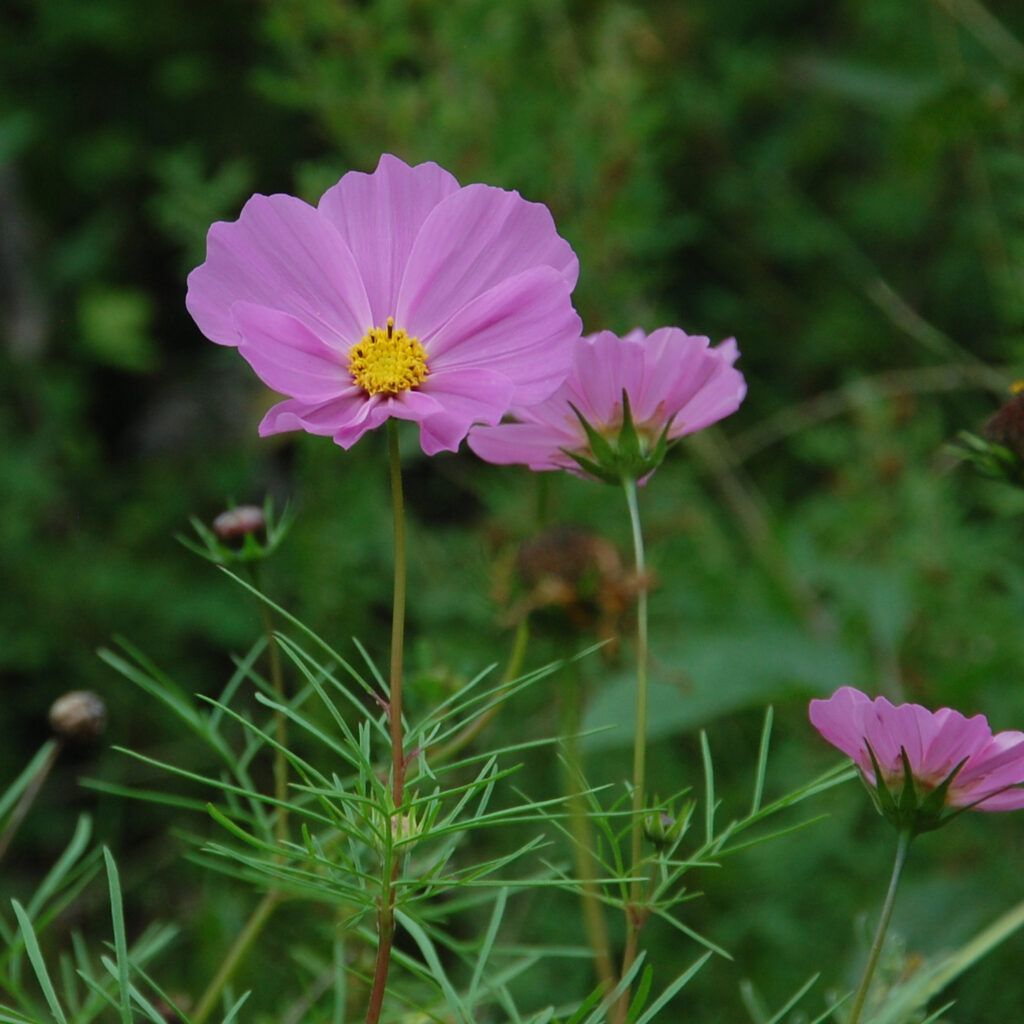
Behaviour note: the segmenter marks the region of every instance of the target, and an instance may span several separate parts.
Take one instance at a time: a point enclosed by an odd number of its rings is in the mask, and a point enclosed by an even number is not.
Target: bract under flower
[[[962,810],[1001,811],[1024,807],[1024,732],[1008,731],[993,734],[984,715],[967,718],[949,707],[933,712],[915,703],[895,706],[883,697],[873,699],[853,687],[842,687],[826,700],[811,700],[809,710],[810,721],[826,740],[854,759],[880,810],[898,824],[920,832],[935,827]]]
[[[738,408],[747,390],[742,374],[732,366],[740,354],[732,338],[713,348],[706,337],[690,336],[676,327],[664,327],[648,335],[637,329],[622,337],[606,331],[576,341],[572,368],[563,386],[544,402],[530,407],[517,406],[511,411],[516,422],[472,429],[468,445],[481,459],[500,464],[523,463],[535,470],[564,469],[579,475],[611,480],[646,478],[660,461],[666,444],[718,421]]]
[[[497,424],[511,405],[545,400],[564,380],[581,324],[570,302],[579,263],[543,205],[524,201],[519,194],[483,185],[460,186],[453,176],[432,162],[410,167],[395,156],[383,155],[374,174],[348,173],[314,207],[290,195],[252,196],[235,222],[217,222],[208,232],[206,261],[189,275],[186,305],[205,336],[219,344],[236,346],[267,386],[289,397],[272,408],[259,426],[261,435],[299,429],[331,437],[345,449],[390,417],[419,422],[423,451],[455,450],[473,423]]]

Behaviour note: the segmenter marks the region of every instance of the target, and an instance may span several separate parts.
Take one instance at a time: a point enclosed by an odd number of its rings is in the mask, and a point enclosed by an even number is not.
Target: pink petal
[[[342,425],[333,434],[334,442],[345,449],[349,448],[367,432],[380,426],[389,418],[393,418],[420,422],[424,419],[441,411],[441,406],[435,399],[418,391],[410,391],[395,395],[377,395],[366,399],[366,412],[364,417]]]
[[[641,397],[645,367],[645,349],[643,340],[632,341],[621,339],[608,330],[583,340],[576,350],[573,369],[573,386],[579,393],[584,402],[576,407],[594,425],[617,425],[621,423],[623,411],[622,391],[628,392],[635,422],[644,418],[636,414],[635,401]]]
[[[933,734],[926,753],[926,760],[933,773],[944,777],[966,757],[974,758],[991,739],[991,731],[985,718],[979,715],[969,719],[951,709],[943,708],[935,712]]]
[[[878,697],[865,708],[863,715],[863,728],[866,741],[874,753],[879,766],[886,776],[902,774],[901,748],[906,747],[905,724],[902,728],[896,726],[893,714],[896,709],[889,701],[882,697]]]
[[[291,315],[245,303],[236,303],[232,309],[237,330],[241,340],[239,350],[263,382],[276,391],[314,404],[328,401],[353,387],[347,367],[348,357],[326,343]]]
[[[361,389],[355,387],[327,402],[311,403],[296,399],[289,399],[273,406],[265,415],[259,426],[259,435],[263,436],[300,429],[318,435],[329,436],[346,425],[364,422],[372,410],[373,404]]]
[[[864,716],[871,706],[871,699],[855,688],[846,686],[839,689],[827,700],[817,699],[810,701],[809,716],[813,725],[826,740],[852,758],[864,772],[873,778],[870,761],[864,743]]]
[[[460,369],[446,372],[432,373],[423,389],[436,399],[442,411],[421,420],[421,446],[426,454],[431,455],[443,450],[455,451],[474,423],[496,424],[508,406],[513,387],[510,381],[501,374],[479,369]]]
[[[973,809],[981,811],[993,812],[1014,810],[1024,808],[1024,788],[1016,787],[1004,790],[973,805]]]
[[[743,375],[731,365],[737,356],[735,342],[730,339],[730,343],[723,343],[707,351],[703,358],[705,368],[711,371],[702,374],[701,386],[681,403],[669,398],[669,407],[679,409],[669,436],[673,438],[692,433],[720,420],[736,411],[746,395],[746,384]]]
[[[254,196],[245,204],[237,222],[216,222],[208,232],[206,261],[189,275],[186,307],[209,340],[226,345],[237,345],[241,341],[230,308],[241,301],[289,313],[320,336],[354,344],[372,324],[368,299],[354,257],[338,233],[317,210],[298,199],[287,195]]]
[[[359,267],[369,300],[371,319],[365,326],[385,324],[388,317],[395,315],[400,284],[416,238],[433,209],[444,199],[459,190],[458,182],[450,173],[431,162],[411,167],[394,156],[383,154],[373,175],[351,171],[324,194],[317,207],[346,243]]]
[[[518,194],[483,185],[468,185],[439,203],[425,221],[413,246],[400,288],[395,314],[396,322],[413,324],[420,337],[433,334],[450,319],[453,311],[511,277],[537,266],[550,266],[564,279],[568,292],[574,287],[578,274],[578,262],[569,244],[557,234],[550,212],[543,205],[524,201]]]
[[[581,321],[572,306],[569,290],[555,271],[548,267],[535,267],[499,284],[462,307],[432,336],[418,335],[428,351],[428,366],[439,371],[467,368],[479,368],[502,374],[514,385],[513,404],[526,405],[546,399],[562,384],[569,370],[574,344],[580,333]]]
[[[570,469],[575,465],[569,457],[560,453],[551,428],[545,424],[523,423],[511,423],[488,427],[473,427],[468,436],[468,445],[475,454],[486,461],[497,465],[524,464],[534,471]],[[565,446],[571,450],[581,448],[578,438],[568,438]]]
[[[987,788],[990,782],[998,788],[1024,781],[1024,736],[1015,732],[1004,732],[993,736],[988,744],[971,758],[957,777],[956,784],[958,788],[967,788],[981,781]]]

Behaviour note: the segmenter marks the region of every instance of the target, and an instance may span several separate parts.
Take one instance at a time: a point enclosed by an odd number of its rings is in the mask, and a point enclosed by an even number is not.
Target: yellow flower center
[[[411,337],[402,329],[395,329],[393,318],[389,317],[386,326],[370,328],[365,336],[349,348],[349,369],[354,382],[370,394],[395,394],[415,388],[425,379],[428,373],[425,350],[416,337]]]

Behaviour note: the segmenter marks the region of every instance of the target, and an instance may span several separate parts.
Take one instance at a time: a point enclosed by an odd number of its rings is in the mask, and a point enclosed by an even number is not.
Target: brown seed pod
[[[62,739],[84,742],[95,741],[103,732],[106,725],[106,709],[103,700],[95,693],[88,691],[72,691],[58,698],[51,706],[49,712],[49,723],[55,734]]]

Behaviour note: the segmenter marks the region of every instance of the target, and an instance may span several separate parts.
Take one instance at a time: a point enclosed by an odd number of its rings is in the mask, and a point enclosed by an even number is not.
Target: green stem
[[[913,833],[907,828],[900,831],[892,874],[876,931],[870,950],[864,973],[855,995],[850,1015],[847,1020],[847,1024],[858,1024],[881,952],[892,914],[896,892]]]
[[[399,813],[403,799],[405,768],[402,711],[403,657],[406,596],[406,544],[403,494],[397,423],[393,417],[387,420],[387,429],[394,525],[394,576],[390,671],[389,680],[389,713],[393,764],[392,787],[395,812]]]
[[[5,855],[26,816],[54,765],[62,748],[62,742],[59,738],[47,741],[50,745],[30,782],[23,792],[14,809],[0,838],[0,859]]]
[[[228,983],[240,963],[244,958],[269,919],[283,895],[277,890],[269,890],[256,908],[235,940],[217,973],[208,986],[191,1017],[191,1024],[203,1024],[211,1014],[223,989]]]
[[[391,866],[385,858],[383,876],[384,884],[378,914],[378,950],[366,1017],[366,1024],[377,1024],[380,1018],[389,970],[395,929],[393,874]]]
[[[644,919],[642,912],[644,881],[642,872],[643,850],[643,823],[645,800],[646,735],[648,696],[648,620],[645,553],[637,497],[637,484],[633,478],[623,478],[623,484],[629,513],[634,550],[637,585],[636,682],[636,717],[634,739],[631,848],[630,869],[631,881],[626,916],[627,938],[623,959],[622,974],[626,974],[632,966],[637,952],[639,930]],[[621,1013],[623,1017],[629,1000],[627,990],[620,1001]]]
[[[592,829],[584,794],[586,786],[577,739],[580,726],[580,696],[582,685],[578,669],[563,687],[563,733],[566,757],[566,781],[575,870],[581,885],[580,898],[584,929],[597,978],[606,992],[614,988],[616,980],[609,936],[597,885]]]
[[[399,838],[401,834],[401,816],[406,768],[402,716],[403,657],[406,596],[406,543],[401,466],[397,422],[392,418],[387,421],[387,432],[394,526],[394,579],[388,711],[392,751],[392,802]],[[381,890],[378,914],[378,948],[372,985],[365,1019],[367,1024],[377,1024],[381,1014],[391,959],[395,927],[394,909],[395,895],[394,883],[398,872],[398,862],[389,843],[387,856],[382,859]]]

